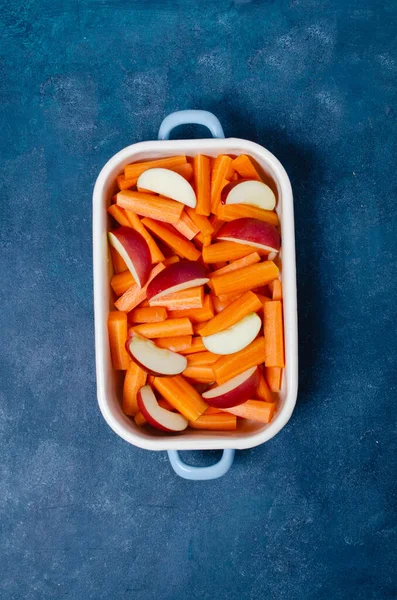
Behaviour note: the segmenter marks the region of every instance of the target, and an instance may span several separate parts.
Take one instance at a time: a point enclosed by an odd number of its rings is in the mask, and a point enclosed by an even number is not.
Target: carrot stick
[[[214,230],[213,233],[214,238],[218,232],[223,225],[224,225],[224,221],[221,220],[216,214],[212,214],[209,218],[209,220]]]
[[[212,243],[212,238],[211,234],[208,234],[204,235],[200,232],[201,233],[198,233],[194,240],[196,244],[201,251],[204,246],[208,246]]]
[[[165,258],[163,262],[164,266],[168,266],[175,263],[180,261],[180,260],[179,256],[175,255]]]
[[[149,193],[127,190],[117,193],[117,205],[128,210],[145,217],[149,217],[164,222],[171,223],[175,223],[180,219],[184,204]]]
[[[131,227],[131,225],[126,214],[126,210],[122,208],[116,204],[111,204],[108,209],[108,212],[120,225],[125,226]]]
[[[279,226],[279,219],[277,213],[273,211],[261,209],[260,208],[242,204],[224,204],[226,205],[219,204],[217,210],[217,216],[224,221],[231,221],[240,218],[246,217],[255,218],[262,221],[265,221],[275,226]]]
[[[114,271],[117,274],[123,272],[127,270],[129,272],[126,264],[124,260],[121,256],[117,251],[116,249],[110,246],[109,248],[112,262]],[[134,279],[131,276],[132,280]]]
[[[153,383],[155,388],[170,404],[190,421],[195,421],[199,416],[203,414],[208,406],[194,388],[180,375],[170,377],[155,377]]]
[[[219,300],[222,302],[227,302],[229,305],[232,301],[233,302],[242,296],[243,292],[236,292],[238,293],[233,293],[223,294],[219,296]]]
[[[229,415],[222,413],[217,414],[203,415],[201,416],[193,422],[189,421],[189,426],[194,429],[210,430],[225,431],[232,431],[236,430],[237,426],[237,417],[233,415]]]
[[[217,333],[234,325],[244,317],[253,312],[256,312],[262,308],[261,302],[253,292],[249,291],[229,305],[210,320],[200,330],[201,336],[208,336]]]
[[[226,307],[230,305],[232,301],[220,299],[216,296],[212,296],[213,304],[215,311],[217,314],[224,310]]]
[[[145,385],[147,375],[145,371],[134,362],[132,360],[128,366],[124,381],[123,390],[122,410],[127,415],[134,416],[138,411],[137,394],[140,388]]]
[[[220,409],[215,407],[209,406],[205,412],[204,415],[210,415],[219,414],[223,414],[224,412],[224,411]]]
[[[149,279],[143,288],[139,288],[137,284],[134,284],[124,292],[122,296],[115,302],[115,305],[118,310],[123,310],[127,312],[131,311],[134,308],[139,305],[142,301],[146,299],[146,293],[147,287],[151,280],[159,273],[165,268],[163,264],[159,262],[152,270],[150,274]]]
[[[148,244],[151,255],[152,265],[160,262],[165,258],[154,239],[146,229],[142,223],[139,217],[131,211],[125,210],[125,213],[131,227],[139,233],[141,234]]]
[[[272,300],[274,301],[278,301],[276,300],[282,301],[282,285],[280,280],[279,279],[275,279],[275,280],[269,283],[269,289],[272,295]]]
[[[139,410],[134,416],[134,420],[137,426],[141,427],[142,426],[146,424],[147,422],[145,418],[141,412]]]
[[[136,179],[145,171],[149,169],[156,168],[162,168],[171,169],[174,167],[179,166],[187,162],[186,156],[176,156],[168,158],[158,159],[131,164],[126,165],[124,169],[125,179]]]
[[[272,393],[268,385],[261,369],[260,368],[259,381],[259,382],[257,386],[256,394],[258,398],[259,399],[266,402],[274,402],[274,398]]]
[[[215,377],[218,384],[219,385],[240,374],[251,367],[261,364],[264,360],[264,337],[259,337],[244,349],[234,354],[225,356],[219,359],[213,366]]]
[[[137,181],[137,178],[130,179],[126,179],[125,175],[124,174],[120,174],[116,179],[117,179],[117,184],[119,188],[120,192],[121,191],[131,188],[135,186]]]
[[[252,246],[237,243],[228,241],[222,241],[203,248],[203,259],[205,263],[212,263],[222,261],[232,261],[246,256],[252,254],[253,250]]]
[[[215,381],[215,377],[211,365],[195,365],[189,366],[183,371],[183,375],[188,378],[197,381],[201,383],[211,383]]]
[[[240,269],[236,271],[219,276],[211,279],[215,295],[219,296],[223,294],[242,292],[266,284],[274,279],[278,277],[279,272],[278,268],[273,261],[266,261],[261,263],[248,266]]]
[[[130,329],[135,332],[140,334],[148,338],[158,338],[193,335],[193,331],[192,324],[188,318],[182,318],[180,319],[168,319],[165,321],[158,323],[149,323],[135,326]]]
[[[265,423],[269,423],[271,421],[275,411],[276,404],[273,402],[265,402],[258,400],[247,400],[245,403],[229,408],[223,410],[236,416]]]
[[[192,323],[201,323],[209,320],[214,316],[214,312],[212,300],[209,295],[205,295],[202,308],[196,309],[175,310],[169,312],[169,318],[181,318],[186,317],[190,319]]]
[[[211,211],[211,192],[210,169],[210,162],[209,158],[203,155],[196,155],[193,160],[194,174],[194,183],[197,200],[196,211],[198,215],[209,215]]]
[[[193,167],[190,163],[185,163],[187,164],[183,164],[173,167],[171,170],[181,175],[185,179],[190,182],[192,180],[194,172]]]
[[[283,326],[282,305],[281,301],[272,301],[264,303],[264,325],[265,347],[265,363],[267,367],[279,367],[284,368],[285,364],[284,357],[284,341]]]
[[[193,239],[200,231],[199,227],[195,224],[187,212],[183,210],[181,217],[178,222],[174,224],[175,229],[185,237],[189,240]]]
[[[262,181],[262,179],[259,174],[257,170],[251,160],[247,155],[242,154],[233,160],[233,167],[239,174],[243,178],[252,179]]]
[[[218,270],[228,265],[229,264],[225,261],[218,261],[220,262],[212,263],[211,266],[213,270],[214,271]]]
[[[189,260],[197,260],[200,256],[200,251],[196,249],[194,245],[182,236],[173,228],[150,218],[144,218],[142,222],[149,230],[162,240],[180,256]]]
[[[261,261],[261,256],[257,252],[253,252],[253,253],[232,262],[230,264],[212,272],[209,276],[211,279],[220,275],[231,272]]]
[[[265,367],[266,380],[268,384],[271,391],[276,392],[280,391],[281,387],[282,375],[282,369],[278,367]]]
[[[127,315],[125,312],[115,311],[110,311],[109,314],[107,324],[108,328],[109,342],[113,368],[116,370],[127,370],[130,362],[129,356],[125,348],[125,346],[127,339]]]
[[[181,352],[185,350],[188,351],[191,346],[192,342],[192,336],[175,336],[173,337],[157,338],[153,340],[158,347],[162,348],[166,348],[174,352]]]
[[[230,168],[233,161],[229,156],[225,155],[219,155],[215,160],[211,175],[211,212],[216,213],[216,209],[220,201],[220,196],[223,185],[227,175],[230,173]]]
[[[192,340],[190,347],[185,350],[180,350],[180,353],[184,355],[206,351],[206,349],[202,341],[201,337],[193,337]]]
[[[169,311],[175,311],[193,309],[202,309],[204,302],[204,286],[200,286],[184,290],[165,295],[155,300],[150,300],[150,306],[160,306],[164,307]]]
[[[135,284],[135,282],[131,273],[129,270],[116,274],[112,276],[110,283],[112,288],[118,297],[122,294]]]
[[[214,228],[211,223],[207,217],[197,213],[195,210],[187,206],[186,208],[187,213],[198,228],[204,236],[210,235],[214,232]]]
[[[162,322],[167,319],[167,312],[165,308],[161,307],[149,307],[147,308],[137,308],[130,312],[128,319],[130,323],[147,323]]]
[[[221,356],[208,351],[205,351],[186,355],[188,362],[188,366],[209,365],[215,363]]]

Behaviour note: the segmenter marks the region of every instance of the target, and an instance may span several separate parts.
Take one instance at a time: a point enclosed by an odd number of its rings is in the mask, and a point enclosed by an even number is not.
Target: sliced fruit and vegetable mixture
[[[199,155],[193,158],[178,156],[126,165],[124,172],[117,177],[118,192],[108,210],[110,217],[109,245],[114,271],[111,283],[115,309],[109,312],[108,328],[113,368],[125,372],[122,405],[124,413],[133,418],[138,426],[153,427],[164,432],[176,434],[188,428],[221,431],[234,431],[245,418],[268,424],[275,414],[285,364],[282,299],[278,257],[281,245],[275,193],[262,179],[261,174],[250,157],[221,155],[215,158]]]

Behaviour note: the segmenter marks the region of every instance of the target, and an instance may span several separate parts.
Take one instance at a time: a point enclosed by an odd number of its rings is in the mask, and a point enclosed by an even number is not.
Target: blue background
[[[1,598],[5,600],[89,599],[236,600],[396,599],[396,448],[395,444],[396,364],[396,46],[397,4],[393,1],[322,0],[198,2],[140,2],[117,0],[31,1],[8,0],[1,10],[1,216],[2,272],[0,326],[2,339],[0,440]],[[287,427],[270,443],[238,454],[232,470],[221,481],[190,483],[174,476],[165,454],[136,450],[112,433],[99,414],[95,391],[91,251],[91,192],[97,173],[109,157],[129,143],[156,138],[159,123],[170,111],[201,107],[217,114],[227,135],[246,138],[267,146],[286,166],[295,192],[300,338],[300,390],[297,408]],[[201,465],[217,458],[199,453],[190,459]],[[190,127],[175,133],[187,137],[205,133]]]

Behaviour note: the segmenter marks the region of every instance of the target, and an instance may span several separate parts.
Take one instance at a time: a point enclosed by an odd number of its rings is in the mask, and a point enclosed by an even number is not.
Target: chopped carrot
[[[231,355],[224,356],[217,361],[213,366],[215,377],[218,384],[219,385],[240,374],[251,367],[261,364],[264,360],[264,337],[259,337],[244,349]]]
[[[184,355],[199,352],[206,351],[206,349],[202,341],[201,337],[193,337],[192,340],[190,347],[185,350],[180,350],[180,353]]]
[[[117,179],[117,184],[119,188],[120,192],[121,191],[131,188],[135,186],[137,181],[137,178],[130,179],[126,179],[125,175],[124,174],[120,174],[116,179]]]
[[[239,218],[246,217],[255,218],[262,221],[265,221],[275,226],[279,226],[279,219],[277,213],[273,211],[261,209],[260,208],[243,204],[224,204],[226,205],[219,204],[217,210],[218,218],[224,221],[232,221]]]
[[[269,283],[269,288],[272,295],[272,300],[277,301],[277,300],[282,301],[282,285],[280,280],[279,279],[275,279],[275,280]]]
[[[196,309],[175,310],[169,312],[169,318],[181,318],[186,317],[190,319],[192,323],[200,323],[210,320],[214,315],[214,311],[213,306],[212,299],[209,295],[205,295],[202,308]]]
[[[177,223],[181,216],[183,209],[183,205],[179,202],[149,193],[145,193],[137,191],[126,190],[117,193],[117,205],[143,217],[149,217],[156,220],[172,224]]]
[[[224,413],[219,413],[217,414],[203,415],[201,416],[193,422],[189,421],[189,426],[194,429],[210,430],[227,431],[232,431],[236,430],[237,426],[237,420],[236,416],[232,415],[228,415]]]
[[[159,323],[147,323],[135,326],[130,329],[135,332],[140,334],[148,338],[158,338],[193,335],[193,331],[192,324],[188,318],[183,318],[179,319],[168,319]]]
[[[196,213],[195,210],[189,207],[186,207],[187,214],[188,214],[203,235],[210,235],[214,232],[214,228],[211,223],[207,217]]]
[[[125,210],[126,217],[129,221],[131,227],[136,231],[141,234],[148,244],[151,256],[152,264],[155,264],[160,262],[165,258],[154,239],[146,229],[142,223],[139,217],[131,211]]]
[[[258,399],[262,400],[266,402],[274,402],[274,398],[272,393],[269,387],[263,374],[262,369],[259,369],[259,381],[257,387],[256,394],[258,398]]]
[[[184,350],[188,351],[191,346],[192,342],[192,336],[173,336],[175,337],[156,338],[153,340],[158,347],[162,348],[166,348],[174,352],[180,352]]]
[[[248,266],[240,269],[236,271],[219,276],[212,279],[213,288],[215,295],[219,296],[223,294],[242,292],[270,282],[278,277],[279,272],[278,268],[273,261],[266,261],[261,263]]]
[[[171,169],[174,167],[179,166],[187,162],[186,156],[175,156],[161,159],[157,159],[125,165],[124,171],[126,179],[137,179],[145,171],[149,169],[156,168],[160,168]]]
[[[203,259],[205,263],[212,263],[222,261],[232,261],[246,256],[252,254],[253,250],[252,246],[237,243],[229,241],[222,241],[203,248]]]
[[[211,365],[195,365],[189,366],[189,364],[183,372],[183,375],[188,378],[197,381],[201,383],[211,383],[215,381],[215,377]]]
[[[281,387],[282,375],[282,369],[279,367],[265,367],[266,380],[268,384],[271,391],[276,392],[280,391]]]
[[[244,317],[253,312],[256,312],[262,308],[262,304],[258,298],[253,292],[248,291],[243,295],[229,305],[215,316],[199,331],[202,336],[208,336],[219,332],[233,326]]]
[[[174,224],[175,229],[181,234],[189,240],[192,240],[200,231],[200,230],[193,221],[185,209],[182,213],[181,217],[178,222]]]
[[[257,170],[251,160],[247,155],[242,154],[233,160],[233,167],[239,174],[242,178],[251,179],[262,181],[262,179],[259,174]]]
[[[134,420],[137,426],[141,427],[142,426],[146,424],[147,422],[145,418],[141,412],[139,410],[134,416]]]
[[[180,257],[176,255],[173,255],[165,259],[164,260],[163,262],[164,266],[168,266],[175,263],[180,261]]]
[[[136,308],[129,314],[128,319],[130,323],[146,323],[161,322],[167,320],[167,312],[165,308],[161,307],[149,307],[147,308]]]
[[[284,341],[283,326],[282,305],[281,301],[272,301],[264,304],[264,326],[265,348],[265,363],[267,367],[279,367],[284,368],[285,364],[284,357]]]
[[[116,274],[118,274],[127,270],[129,272],[126,264],[124,260],[121,256],[117,251],[116,249],[111,246],[109,246],[110,253],[113,266],[113,269]]]
[[[112,276],[110,283],[112,288],[118,297],[126,291],[135,284],[135,282],[131,273],[129,270],[116,274]]]
[[[123,390],[122,410],[127,415],[134,416],[138,411],[137,394],[140,388],[145,385],[147,376],[146,372],[139,366],[135,362],[131,361],[128,366],[124,381]]]
[[[215,160],[211,175],[211,212],[216,213],[217,206],[220,202],[221,191],[225,180],[227,175],[230,174],[230,168],[232,164],[232,160],[229,156],[225,155],[218,155]]]
[[[247,419],[258,421],[264,423],[268,423],[271,421],[275,411],[276,404],[273,402],[265,402],[258,400],[248,400],[242,404],[229,408],[223,410],[228,413]]]
[[[211,234],[205,234],[205,235],[200,232],[195,238],[195,242],[199,249],[201,249],[205,246],[209,246],[212,242],[212,238]]]
[[[193,165],[194,167],[194,182],[197,200],[196,211],[198,215],[209,215],[211,211],[211,191],[210,168],[210,159],[203,155],[198,155],[194,157]]]
[[[209,406],[205,412],[204,415],[210,415],[219,414],[223,414],[224,411],[220,409],[215,407]]]
[[[213,304],[215,311],[217,314],[224,310],[225,308],[231,304],[232,300],[231,301],[222,299],[220,299],[216,296],[212,296]]]
[[[171,170],[181,175],[185,179],[190,182],[192,180],[193,176],[193,166],[189,163],[185,163],[187,164],[183,164],[173,167]]]
[[[200,251],[196,249],[194,245],[178,233],[174,228],[150,218],[144,218],[142,221],[145,227],[146,227],[153,233],[167,244],[178,255],[189,260],[197,260],[200,256]]]
[[[122,226],[126,226],[131,227],[131,225],[126,214],[126,210],[122,208],[116,204],[111,204],[108,209],[108,213]]]
[[[150,301],[150,306],[160,306],[165,307],[168,311],[172,311],[194,309],[202,309],[204,302],[204,286],[197,286],[197,287],[179,291],[180,292],[175,292]]]
[[[233,177],[232,175],[231,181],[237,181],[239,180],[239,176],[237,172],[234,172]]]
[[[109,343],[113,367],[116,370],[127,370],[130,362],[130,359],[125,346],[127,339],[127,315],[125,312],[115,311],[110,311],[109,314],[107,323],[108,327]]]
[[[194,388],[180,375],[170,377],[155,377],[153,383],[156,390],[177,410],[190,421],[195,421],[198,417],[204,413],[208,406]]]
[[[210,278],[216,277],[223,274],[237,270],[255,263],[260,262],[261,256],[256,252],[252,252],[252,253],[240,259],[236,260],[225,266],[214,271],[210,274]]]
[[[221,356],[213,353],[209,351],[205,351],[186,355],[188,362],[188,366],[208,365],[216,362]]]
[[[115,302],[116,309],[123,311],[128,312],[138,306],[142,301],[146,299],[146,293],[147,287],[151,280],[159,273],[165,268],[163,264],[159,262],[152,270],[150,274],[149,278],[147,282],[143,288],[139,288],[138,284],[134,284],[124,292],[122,296]]]
[[[211,266],[213,270],[214,271],[218,270],[228,265],[228,262],[226,261],[218,261],[220,262],[212,263]]]
[[[224,220],[223,222],[216,214],[212,214],[209,218],[209,220],[214,230],[213,233],[214,238],[218,232],[224,224]]]
[[[236,293],[231,293],[223,294],[219,295],[219,300],[222,302],[226,302],[229,304],[233,302],[242,296],[243,292],[238,292]]]

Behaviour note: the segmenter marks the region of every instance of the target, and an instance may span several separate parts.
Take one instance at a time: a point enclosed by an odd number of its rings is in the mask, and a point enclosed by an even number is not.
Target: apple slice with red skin
[[[271,188],[264,183],[259,181],[246,179],[241,181],[231,182],[223,188],[221,195],[221,200],[222,204],[243,204],[256,207],[265,210],[274,210],[276,203],[276,199],[274,193]]]
[[[206,268],[203,264],[196,261],[190,261],[184,260],[173,264],[167,267],[151,280],[147,288],[147,299],[150,301],[175,292],[198,286],[203,285],[209,281],[209,279]]]
[[[214,354],[227,355],[238,352],[250,344],[256,337],[262,326],[262,319],[255,313],[250,313],[232,326],[211,335],[202,337],[202,341],[206,349]]]
[[[161,431],[173,433],[183,431],[188,425],[188,420],[183,416],[176,412],[172,412],[161,407],[158,402],[152,389],[149,385],[141,387],[137,395],[137,401],[139,409],[148,423],[155,428]]]
[[[217,239],[227,241],[231,241],[250,246],[271,252],[278,252],[281,244],[279,232],[273,225],[265,221],[253,218],[239,218],[224,224],[219,231],[217,235]]]
[[[202,394],[203,399],[211,406],[222,409],[236,406],[243,403],[249,399],[255,397],[258,380],[258,370],[256,366],[247,370],[241,374],[220,385],[213,388]]]
[[[149,277],[151,269],[151,257],[150,250],[146,241],[140,233],[129,227],[122,226],[108,233],[110,243],[123,258],[137,285],[142,289]]]
[[[138,189],[151,191],[172,199],[192,208],[196,207],[197,200],[193,188],[187,180],[179,174],[168,169],[160,168],[153,168],[145,171],[138,177],[137,184]]]
[[[157,375],[176,375],[181,373],[187,368],[187,361],[186,357],[164,348],[159,348],[150,340],[140,335],[135,332],[131,332],[128,337],[126,344],[127,351],[133,360],[142,368],[152,374]]]

